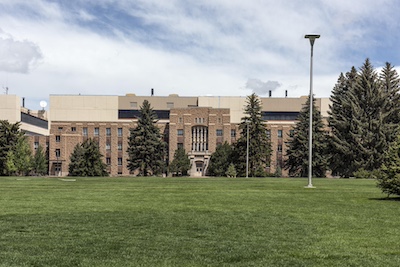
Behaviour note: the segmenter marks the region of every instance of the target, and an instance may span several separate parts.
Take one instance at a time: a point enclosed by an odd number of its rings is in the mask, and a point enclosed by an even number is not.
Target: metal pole
[[[312,138],[313,120],[312,116],[313,112],[313,64],[313,47],[315,40],[315,39],[320,37],[320,35],[308,35],[304,36],[310,40],[311,48],[310,69],[310,94],[309,99],[310,103],[309,110],[310,108],[309,119],[309,158],[308,179],[308,183],[307,188],[314,188],[312,184]]]
[[[246,122],[247,126],[247,140],[246,155],[246,178],[248,178],[249,166],[249,123],[248,121]]]

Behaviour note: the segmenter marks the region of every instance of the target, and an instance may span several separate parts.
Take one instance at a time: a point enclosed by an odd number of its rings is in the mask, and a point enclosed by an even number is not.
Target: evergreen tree
[[[14,156],[18,140],[23,137],[24,133],[19,129],[20,125],[20,123],[18,122],[14,124],[8,122],[8,121],[4,120],[0,120],[0,175],[7,175],[6,165],[8,152],[13,150]]]
[[[32,153],[28,142],[25,137],[26,136],[21,136],[18,140],[15,149],[14,154],[15,152],[15,158],[14,163],[17,170],[17,174],[22,176],[24,175],[28,175],[30,172],[32,168]]]
[[[239,128],[241,132],[241,136],[234,145],[233,156],[234,163],[239,176],[245,176],[246,174],[247,137],[247,127],[249,127],[249,177],[255,177],[265,173],[265,169],[270,166],[271,150],[271,143],[266,131],[265,123],[262,119],[262,105],[260,100],[257,95],[253,93],[253,94],[247,97],[247,104],[245,108],[245,112],[246,116],[242,118]]]
[[[78,143],[74,148],[74,149],[70,156],[69,172],[69,176],[86,176],[86,166],[85,153],[84,149],[80,143]]]
[[[17,168],[15,165],[15,154],[13,150],[9,150],[6,157],[5,164],[5,169],[4,171],[6,175],[12,176],[16,174],[17,172]]]
[[[294,135],[288,140],[287,144],[288,148],[286,156],[286,160],[284,163],[284,168],[289,170],[289,176],[302,177],[308,177],[309,161],[309,128],[310,98],[308,98],[306,104],[300,112],[297,123],[294,128]],[[315,98],[313,98],[313,104],[312,108],[313,112],[312,131],[312,175],[316,177],[324,177],[328,166],[328,163],[326,155],[327,143],[327,134],[325,130],[320,111],[315,107]]]
[[[108,176],[107,168],[106,164],[102,160],[102,155],[96,142],[89,138],[82,143],[76,145],[73,152],[70,157],[69,174],[71,176],[83,176],[87,177],[98,176]]]
[[[388,151],[385,156],[385,160],[381,168],[380,172],[377,176],[377,185],[382,191],[382,192],[387,194],[388,196],[393,195],[400,195],[400,136],[398,136],[396,141],[390,147]]]
[[[48,173],[48,163],[45,152],[43,149],[44,148],[40,145],[36,150],[33,159],[32,164],[32,168],[35,175],[40,175],[38,176],[44,175]]]
[[[388,103],[387,93],[383,89],[382,84],[368,59],[360,69],[356,86],[349,92],[348,97],[349,98],[352,117],[350,132],[352,151],[355,156],[353,161],[348,163],[353,172],[359,169],[363,169],[370,171],[380,168],[383,162],[385,152],[388,149],[391,137],[388,138],[388,133],[396,131],[395,125],[388,123],[390,117],[387,111]]]
[[[346,75],[340,74],[338,81],[333,90],[330,99],[332,103],[328,112],[330,116],[328,119],[328,123],[331,130],[331,134],[329,138],[329,156],[330,167],[333,175],[337,175],[343,177],[349,177],[354,171],[349,162],[353,162],[356,155],[352,151],[353,147],[352,142],[352,136],[350,135],[350,131],[352,120],[351,104],[348,96],[350,91],[352,91],[357,81],[357,70],[353,66],[350,72],[346,73]]]
[[[138,170],[140,175],[144,176],[160,174],[165,171],[166,148],[166,144],[163,140],[163,137],[158,127],[156,126],[157,118],[155,113],[151,107],[149,102],[145,100],[140,108],[140,116],[137,127],[130,130],[130,134],[127,151],[129,156],[128,161],[128,169],[132,172]]]
[[[236,178],[237,174],[235,167],[236,166],[232,163],[230,163],[225,174],[228,176],[226,177],[229,177]]]
[[[222,144],[217,146],[216,151],[212,154],[209,162],[208,171],[208,175],[213,176],[220,176],[218,177],[225,176],[225,175],[228,168],[231,163],[232,153],[232,148],[230,144],[229,145],[226,141]]]
[[[179,148],[175,151],[174,156],[174,158],[170,164],[169,167],[169,172],[174,173],[179,176],[183,176],[187,175],[189,170],[190,170],[191,166],[190,160],[188,155],[183,148]]]

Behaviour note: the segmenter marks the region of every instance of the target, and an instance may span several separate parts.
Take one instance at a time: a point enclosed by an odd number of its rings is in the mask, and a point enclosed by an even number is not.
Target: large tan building
[[[120,175],[125,176],[132,175],[127,168],[127,146],[131,128],[135,127],[137,119],[140,115],[140,107],[144,100],[148,100],[159,119],[157,123],[169,147],[168,159],[172,160],[175,150],[179,147],[183,147],[188,152],[192,165],[190,176],[202,176],[206,175],[210,157],[218,145],[224,142],[233,143],[239,136],[238,126],[244,114],[244,108],[246,104],[246,97],[215,97],[211,96],[191,97],[182,97],[177,95],[161,96],[137,96],[133,93],[121,96],[50,95],[49,113],[42,111],[36,112],[28,111],[21,106],[20,99],[15,96],[3,95],[0,99],[0,119],[7,119],[11,122],[22,121],[24,130],[30,132],[33,149],[45,142],[49,152],[49,175],[68,175],[69,158],[75,146],[88,138],[92,138],[98,142],[110,175],[115,176]],[[297,116],[308,97],[292,98],[280,98],[270,97],[260,99],[262,103],[262,115],[272,142],[273,151],[270,172],[274,172],[277,166],[281,166],[284,159],[285,143],[296,121]],[[316,104],[325,118],[329,107],[329,98],[318,98]],[[41,128],[33,124],[26,123],[27,119],[22,114],[26,114],[46,123],[46,127]]]

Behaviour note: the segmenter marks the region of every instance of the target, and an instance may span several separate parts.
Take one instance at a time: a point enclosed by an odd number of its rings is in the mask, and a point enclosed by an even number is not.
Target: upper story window
[[[107,165],[111,165],[111,158],[109,157],[106,158],[106,163]]]
[[[118,128],[117,132],[118,130],[118,137],[122,137],[123,133],[123,129],[122,128]]]
[[[63,130],[63,127],[58,127],[58,130],[61,131]]]
[[[178,129],[177,132],[178,137],[179,136],[183,136],[184,134],[184,133],[183,129]]]
[[[219,136],[223,136],[223,130],[221,129],[217,129],[216,131],[216,135]]]
[[[71,132],[76,132],[76,127],[71,127]]]
[[[59,135],[54,136],[56,137],[56,142],[60,142],[61,140],[61,136]]]
[[[118,166],[122,166],[122,158],[118,158]]]
[[[88,128],[87,127],[83,127],[83,136],[87,136],[88,134]]]
[[[99,128],[97,127],[95,128],[94,129],[94,136],[99,136]]]
[[[231,137],[236,137],[236,130],[235,129],[231,129]]]
[[[293,137],[294,135],[294,130],[290,130],[289,133],[290,137]]]
[[[106,136],[111,136],[111,128],[106,128]]]
[[[266,130],[266,134],[269,139],[271,135],[271,130],[267,129],[269,130]]]
[[[282,152],[282,145],[280,144],[278,144],[277,149],[278,152]]]
[[[110,143],[106,143],[106,150],[111,150],[111,144]]]
[[[278,130],[278,137],[281,138],[283,137],[283,131],[282,130]]]
[[[34,142],[34,148],[35,150],[38,149],[39,145],[39,142]]]
[[[182,123],[183,122],[183,118],[181,116],[179,119],[179,123]]]
[[[118,143],[118,150],[121,151],[122,151],[122,143]]]
[[[61,156],[61,152],[60,149],[56,149],[55,151],[55,155],[57,158]]]

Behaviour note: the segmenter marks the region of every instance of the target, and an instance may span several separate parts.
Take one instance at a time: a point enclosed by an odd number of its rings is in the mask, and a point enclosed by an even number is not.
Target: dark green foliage
[[[42,147],[43,146],[39,146],[36,150],[32,162],[32,170],[35,175],[44,175],[48,173],[48,163],[47,158],[45,152]]]
[[[384,160],[384,154],[387,150],[391,142],[396,139],[397,131],[397,123],[399,123],[399,110],[400,104],[398,92],[399,90],[399,78],[393,67],[387,62],[379,77],[374,70],[369,60],[367,59],[356,75],[354,69],[344,78],[340,76],[331,98],[333,103],[331,107],[329,125],[332,130],[332,137],[330,140],[331,162],[332,174],[344,177],[351,177],[355,171],[362,169],[368,171],[372,171],[380,168]]]
[[[99,150],[98,144],[91,139],[87,139],[81,144],[76,145],[73,152],[70,157],[69,172],[69,176],[108,176],[108,172],[106,170],[106,164],[102,160],[102,156]]]
[[[387,194],[388,196],[393,195],[400,195],[400,135],[396,141],[390,147],[388,151],[385,155],[385,160],[381,168],[381,171],[377,178],[377,185],[382,191],[382,192]]]
[[[7,175],[8,173],[6,168],[7,160],[7,156],[11,150],[14,155],[11,156],[16,156],[15,153],[17,144],[19,139],[23,138],[24,133],[19,129],[20,123],[18,122],[14,124],[9,123],[9,122],[4,120],[0,120],[0,175]]]
[[[179,148],[175,151],[174,156],[174,158],[170,164],[169,167],[169,171],[177,176],[183,176],[187,175],[188,171],[191,167],[191,165],[189,157],[184,148]]]
[[[265,169],[270,166],[271,150],[271,143],[266,131],[265,123],[262,119],[262,105],[260,100],[257,95],[253,93],[253,94],[247,97],[247,104],[245,108],[245,112],[246,116],[242,118],[239,128],[241,132],[241,136],[234,145],[233,154],[233,162],[235,165],[239,176],[245,176],[246,174],[247,135],[247,127],[249,127],[249,176],[252,177],[265,176]]]
[[[289,139],[287,144],[288,148],[286,156],[288,157],[284,163],[284,168],[289,170],[289,176],[300,177],[308,177],[309,161],[309,126],[310,100],[308,97],[306,104],[301,110],[295,127],[294,128],[294,135]],[[312,175],[315,177],[325,177],[328,165],[328,161],[326,156],[327,142],[327,133],[324,129],[324,126],[320,112],[315,105],[315,99],[313,98],[312,135],[313,140],[312,153]]]
[[[222,144],[217,146],[216,150],[211,156],[208,168],[208,175],[211,176],[225,176],[227,170],[231,163],[232,153],[232,146],[226,142]]]
[[[140,108],[140,117],[138,120],[138,124],[136,128],[131,129],[129,138],[127,151],[129,155],[128,162],[128,169],[132,172],[138,170],[141,176],[155,175],[163,173],[166,167],[165,161],[166,159],[166,144],[163,140],[163,137],[158,127],[156,126],[157,118],[155,113],[151,107],[149,102],[145,100]]]
[[[348,98],[349,91],[352,91],[357,81],[357,71],[353,66],[351,71],[345,74],[347,75],[340,74],[338,81],[333,90],[330,99],[333,102],[330,106],[328,122],[332,133],[329,137],[329,161],[332,174],[336,176],[347,177],[351,176],[355,169],[349,162],[354,162],[356,155],[352,151],[352,136],[348,133],[352,132],[350,130],[352,121],[351,104]]]

